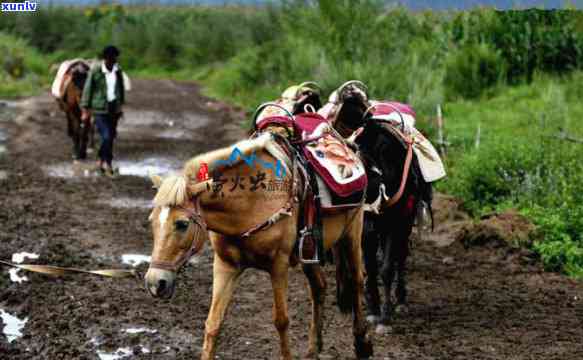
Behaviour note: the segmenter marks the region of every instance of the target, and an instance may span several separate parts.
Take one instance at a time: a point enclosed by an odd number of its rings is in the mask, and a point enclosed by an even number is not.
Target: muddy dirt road
[[[136,265],[141,271],[148,267],[143,258],[151,253],[151,242],[148,225],[149,201],[154,194],[146,175],[151,171],[162,173],[179,168],[183,161],[196,154],[231,142],[243,135],[231,115],[210,106],[195,84],[137,80],[116,143],[120,176],[112,180],[71,165],[70,141],[65,135],[65,120],[47,95],[19,102],[18,111],[11,106],[0,107],[0,258],[10,260],[14,253],[28,252],[39,256],[26,262],[90,268],[129,267]],[[465,249],[455,237],[465,219],[452,200],[441,196],[437,203],[437,217],[443,221],[427,242],[417,241],[410,262],[410,312],[398,316],[390,334],[375,335],[375,359],[583,359],[583,285],[556,274],[543,273],[527,252],[491,245]],[[181,272],[175,297],[170,302],[151,299],[136,279],[115,280],[84,276],[71,276],[59,279],[0,268],[0,340],[0,359],[198,359],[211,290],[211,252],[207,249]],[[218,359],[277,359],[279,341],[271,320],[271,290],[267,274],[249,270],[243,277],[223,329]],[[330,266],[323,359],[352,359],[351,321],[340,316],[334,306],[334,272]],[[290,272],[291,343],[298,357],[306,348],[310,306],[303,276],[298,268]]]

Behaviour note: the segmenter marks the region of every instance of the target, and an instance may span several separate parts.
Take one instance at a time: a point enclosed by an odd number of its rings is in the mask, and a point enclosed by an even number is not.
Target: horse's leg
[[[312,305],[312,318],[310,327],[309,342],[309,348],[306,357],[312,357],[317,358],[319,353],[322,349],[323,345],[322,338],[323,316],[326,291],[326,282],[325,275],[319,265],[303,265],[303,270],[309,282]]]
[[[271,273],[271,280],[274,294],[273,315],[274,324],[279,334],[280,338],[281,359],[286,360],[291,360],[292,358],[289,343],[288,329],[289,327],[289,320],[287,304],[289,257],[282,256],[278,256],[274,261],[273,267]]]
[[[391,298],[392,288],[392,283],[395,276],[395,264],[394,241],[393,234],[388,234],[387,232],[383,231],[381,236],[383,237],[383,264],[381,268],[381,275],[383,282],[385,299],[382,308],[380,324],[377,328],[377,332],[381,333],[390,330],[386,327],[390,324],[393,310],[392,297]]]
[[[67,114],[68,122],[72,136],[71,137],[73,141],[73,157],[76,161],[80,158],[80,131],[81,131],[80,127],[80,123],[78,118],[76,118],[74,114],[68,112]]]
[[[213,268],[213,288],[212,301],[208,316],[205,325],[205,331],[202,355],[200,359],[207,360],[214,360],[215,356],[217,341],[221,325],[223,321],[239,277],[242,271],[234,268],[221,260],[219,256],[215,254]]]
[[[72,138],[74,135],[74,131],[73,122],[71,114],[67,111],[66,113],[67,121],[67,126],[68,136]]]
[[[397,277],[396,295],[397,303],[396,312],[407,312],[407,278],[406,280],[407,273],[406,264],[409,253],[409,237],[412,230],[412,226],[409,227],[404,229],[405,231],[398,239],[398,248],[396,249]]]
[[[339,243],[339,246],[348,246],[348,268],[353,282],[352,301],[353,323],[353,332],[355,340],[355,348],[357,359],[363,359],[370,358],[373,354],[373,347],[371,342],[367,335],[367,324],[363,315],[362,306],[364,278],[363,274],[362,240],[363,220],[352,223],[345,239],[340,239],[341,242],[346,240],[346,244]]]
[[[365,293],[367,312],[367,320],[372,323],[376,323],[380,318],[380,297],[377,278],[378,278],[378,267],[377,252],[379,244],[379,237],[375,230],[374,220],[365,216],[365,228],[363,234],[362,244],[364,255],[364,260],[366,272],[367,274],[365,282]]]

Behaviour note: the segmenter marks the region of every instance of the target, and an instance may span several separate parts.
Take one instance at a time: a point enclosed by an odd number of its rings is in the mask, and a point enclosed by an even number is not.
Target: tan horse
[[[212,302],[206,323],[202,359],[214,360],[219,331],[240,276],[246,268],[257,268],[270,273],[274,297],[273,320],[280,337],[281,359],[292,359],[288,336],[289,319],[287,303],[288,269],[298,263],[295,247],[300,212],[298,199],[303,195],[303,184],[295,163],[286,155],[270,133],[264,133],[255,139],[242,141],[233,146],[201,155],[187,162],[181,175],[164,178],[153,177],[154,186],[159,189],[154,200],[155,206],[150,216],[154,242],[151,264],[145,278],[146,288],[155,297],[169,298],[173,294],[177,270],[194,254],[200,251],[205,243],[207,229],[214,252]],[[338,305],[343,313],[353,313],[353,332],[355,339],[355,351],[358,358],[372,357],[372,346],[366,334],[367,330],[362,311],[363,281],[361,243],[363,212],[361,207],[323,217],[323,228],[325,249],[333,248],[336,257]],[[310,285],[312,309],[308,356],[316,356],[322,348],[322,320],[326,283],[325,276],[319,265],[304,265],[303,269]],[[200,169],[208,167],[211,172],[218,169],[217,161],[228,159],[235,147],[247,156],[257,155],[256,163],[274,163],[281,160],[286,166],[285,178],[279,179],[268,169],[258,170],[239,160],[230,164],[220,166],[221,176],[205,181],[197,181]],[[221,178],[246,180],[233,186],[222,183]],[[272,186],[273,182],[287,184],[284,186]]]

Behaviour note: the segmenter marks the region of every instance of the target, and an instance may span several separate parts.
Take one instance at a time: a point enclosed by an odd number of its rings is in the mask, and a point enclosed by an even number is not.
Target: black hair
[[[120,54],[120,52],[118,48],[112,45],[109,45],[105,47],[102,52],[102,56],[103,58],[112,57],[118,57]]]

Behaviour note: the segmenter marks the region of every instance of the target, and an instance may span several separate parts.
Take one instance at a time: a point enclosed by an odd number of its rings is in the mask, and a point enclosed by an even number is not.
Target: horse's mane
[[[178,175],[172,175],[164,178],[158,188],[158,191],[154,199],[155,206],[176,206],[184,204],[188,199],[188,185],[198,182],[197,176],[200,170],[202,164],[207,164],[209,174],[221,167],[225,167],[226,165],[220,164],[219,160],[228,160],[236,147],[243,155],[248,155],[258,150],[265,150],[281,162],[286,169],[287,174],[291,168],[291,161],[280,145],[277,144],[271,133],[266,132],[255,138],[242,140],[228,147],[219,149],[196,156],[185,163],[182,174]],[[239,157],[227,166],[234,166],[244,160]]]
[[[184,175],[170,175],[162,180],[154,199],[154,206],[178,206],[184,204],[188,198],[187,179]]]

